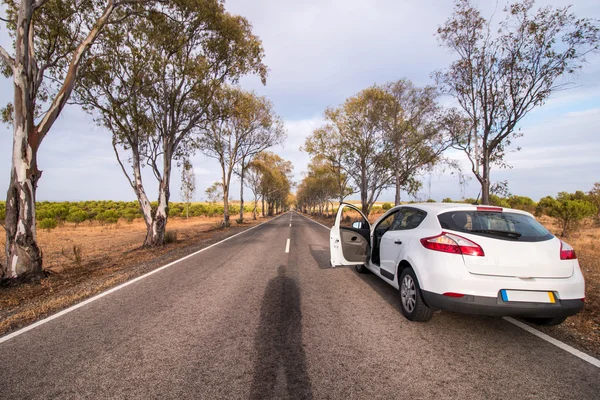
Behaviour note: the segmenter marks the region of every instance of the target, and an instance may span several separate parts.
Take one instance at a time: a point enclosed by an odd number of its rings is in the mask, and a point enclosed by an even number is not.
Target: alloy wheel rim
[[[415,285],[414,281],[410,275],[406,275],[402,281],[401,290],[401,298],[403,307],[408,313],[412,313],[414,311],[416,303],[416,292]]]

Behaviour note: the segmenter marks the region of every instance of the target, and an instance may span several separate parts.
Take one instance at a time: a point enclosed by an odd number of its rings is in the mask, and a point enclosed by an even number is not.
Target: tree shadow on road
[[[302,335],[302,319],[299,289],[295,280],[287,276],[285,266],[280,266],[278,270],[278,276],[272,279],[268,284],[263,298],[259,328],[256,337],[255,346],[258,356],[254,369],[254,375],[250,395],[250,399],[312,399],[312,389],[307,370],[306,356],[303,348]]]

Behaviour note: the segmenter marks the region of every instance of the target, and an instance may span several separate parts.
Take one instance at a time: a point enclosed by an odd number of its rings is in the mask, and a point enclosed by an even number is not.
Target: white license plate
[[[550,303],[555,303],[556,301],[553,292],[547,291],[532,291],[510,290],[501,290],[501,294],[503,301],[520,302]]]

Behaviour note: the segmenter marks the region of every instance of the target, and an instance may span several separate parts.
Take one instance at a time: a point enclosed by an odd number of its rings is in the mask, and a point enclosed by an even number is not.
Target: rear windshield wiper
[[[522,234],[517,232],[511,231],[498,230],[480,229],[474,229],[476,230],[471,230],[468,232],[481,233],[486,233],[494,235],[502,235],[504,236],[518,238],[522,236]]]

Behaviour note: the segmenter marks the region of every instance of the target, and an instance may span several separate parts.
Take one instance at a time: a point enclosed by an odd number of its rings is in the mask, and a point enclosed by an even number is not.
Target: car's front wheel
[[[367,273],[370,271],[365,267],[367,266],[360,264],[362,265],[355,265],[355,268],[358,273]]]
[[[566,320],[566,317],[558,317],[556,318],[528,318],[527,320],[535,324],[542,326],[554,326],[559,325]]]
[[[425,322],[431,320],[434,310],[427,306],[423,301],[419,284],[415,274],[412,268],[405,268],[400,275],[400,291],[401,309],[404,316],[411,321],[418,322]]]

